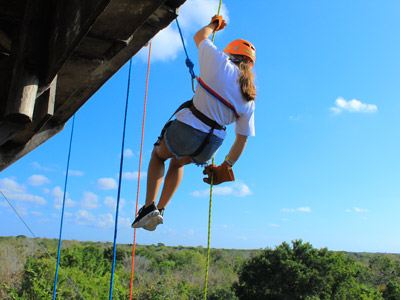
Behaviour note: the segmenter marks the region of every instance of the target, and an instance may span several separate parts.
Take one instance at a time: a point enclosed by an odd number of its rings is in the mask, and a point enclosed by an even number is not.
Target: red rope
[[[144,138],[145,134],[145,130],[146,110],[147,106],[148,90],[150,70],[150,63],[152,43],[149,43],[148,56],[147,67],[146,80],[144,100],[143,110],[142,125],[141,140],[140,149],[139,162],[138,175],[138,179],[136,199],[135,216],[137,216],[138,212],[138,207],[140,191],[141,170],[142,164],[142,158]],[[131,270],[130,285],[130,294],[129,299],[132,300],[133,288],[135,265],[136,240],[136,229],[135,227],[134,232],[132,248]]]

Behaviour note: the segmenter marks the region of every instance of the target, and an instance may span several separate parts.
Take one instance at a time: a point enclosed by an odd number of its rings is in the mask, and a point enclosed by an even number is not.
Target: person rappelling
[[[165,125],[160,136],[154,146],[149,164],[147,178],[146,201],[132,224],[132,228],[143,228],[150,231],[155,230],[158,225],[163,223],[163,215],[165,209],[179,185],[183,177],[184,165],[192,163],[205,167],[203,172],[206,176],[203,181],[209,184],[218,184],[234,180],[233,166],[241,155],[246,145],[248,137],[255,135],[254,115],[256,92],[253,70],[256,58],[256,48],[249,42],[242,39],[237,39],[229,43],[223,51],[219,50],[209,38],[211,34],[225,28],[226,23],[222,16],[217,15],[212,18],[210,23],[199,30],[193,37],[199,52],[200,76],[196,78],[198,83],[193,99],[182,104],[175,113],[175,119]],[[235,122],[235,129],[236,137],[223,163],[219,166],[207,164],[221,145],[226,135],[226,126]],[[158,204],[154,204],[163,180],[164,182]],[[170,159],[169,167],[164,179],[165,162]]]

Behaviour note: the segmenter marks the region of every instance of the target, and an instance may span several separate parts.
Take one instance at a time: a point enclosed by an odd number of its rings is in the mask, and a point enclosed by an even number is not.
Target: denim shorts
[[[165,143],[170,152],[176,157],[180,158],[185,156],[189,156],[197,150],[208,134],[177,120],[173,120],[167,128],[164,137]],[[209,142],[200,153],[192,158],[193,162],[199,165],[205,165],[212,157],[217,150],[221,145],[224,140],[214,135],[212,135]]]

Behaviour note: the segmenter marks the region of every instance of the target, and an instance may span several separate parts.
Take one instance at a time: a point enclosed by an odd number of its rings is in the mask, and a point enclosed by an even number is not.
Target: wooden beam
[[[37,98],[35,107],[34,111],[34,115],[33,119],[36,123],[34,131],[39,131],[50,118],[54,115],[55,101],[56,90],[57,82],[57,77],[55,77],[49,86],[46,90],[41,92],[40,96]]]
[[[4,31],[0,30],[0,47],[4,49],[7,53],[10,53],[11,51],[11,40]]]
[[[27,123],[32,122],[34,109],[37,95],[39,81],[37,76],[29,72],[25,71],[22,76],[20,81],[20,85],[16,87],[16,93],[10,93],[10,96],[8,100],[7,107],[5,115],[6,119],[17,123]]]

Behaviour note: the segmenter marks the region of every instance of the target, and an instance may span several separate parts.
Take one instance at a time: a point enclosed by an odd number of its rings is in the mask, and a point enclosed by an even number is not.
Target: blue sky
[[[213,204],[212,246],[228,248],[261,248],[300,238],[317,246],[338,250],[359,251],[400,252],[399,232],[400,188],[400,132],[400,92],[398,85],[400,70],[399,1],[246,1],[245,9],[236,1],[224,1],[223,14],[229,18],[229,26],[216,36],[216,45],[221,48],[232,39],[240,37],[253,41],[257,49],[256,71],[258,91],[256,115],[256,138],[251,138],[243,156],[235,166],[236,182],[216,187]],[[124,65],[77,113],[72,153],[64,238],[69,239],[110,241],[113,237],[114,202],[116,198],[124,103],[128,66]],[[60,214],[59,203],[62,192],[71,122],[62,132],[11,166],[0,174],[0,188],[14,204],[37,236],[57,237]],[[163,124],[178,105],[191,97],[190,79],[184,64],[184,55],[175,26],[173,25],[155,37],[151,70],[143,169],[145,175],[152,146]],[[154,232],[138,231],[138,243],[145,244],[162,242],[168,245],[206,245],[207,237],[208,186],[202,182],[202,169],[188,165],[181,187],[165,212],[165,223]],[[131,243],[133,231],[128,227],[133,218],[137,183],[138,157],[146,69],[145,50],[134,58],[122,197],[118,241],[124,243]],[[188,0],[181,10],[181,20],[189,52],[197,65],[197,51],[192,40],[193,33],[216,12],[217,1]],[[4,201],[0,200],[0,235],[29,234]],[[221,163],[233,140],[233,131],[230,127],[228,137],[215,158]],[[140,203],[144,202],[145,179],[141,181]]]

